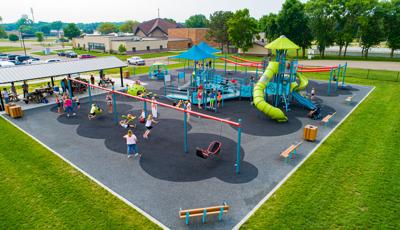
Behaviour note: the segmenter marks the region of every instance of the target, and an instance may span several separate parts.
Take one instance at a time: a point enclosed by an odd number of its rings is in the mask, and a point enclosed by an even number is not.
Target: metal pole
[[[92,105],[92,101],[91,86],[90,85],[86,86],[88,87],[89,101],[89,105],[91,106]]]
[[[53,88],[54,86],[54,79],[55,78],[51,77],[51,84]]]
[[[120,71],[120,73],[121,87],[124,87],[123,76],[123,69],[121,66]]]
[[[240,172],[240,167],[241,151],[241,126],[238,127],[238,132],[237,147],[237,151],[236,168],[236,174],[239,174]],[[238,122],[240,125],[242,121],[242,119],[239,119]]]
[[[115,89],[113,85],[112,89],[113,93],[112,92],[113,105],[114,121],[114,122],[117,126],[118,122],[117,106],[116,99],[116,94],[114,92]]]
[[[330,95],[331,89],[331,84],[333,72],[333,69],[331,69],[330,74],[328,85],[328,95]]]
[[[188,153],[188,137],[187,122],[187,117],[186,106],[184,103],[184,111],[185,109],[184,116],[184,152],[187,153]]]
[[[69,95],[72,100],[73,95],[71,83],[71,79],[70,81],[71,76],[69,74],[68,77],[68,86],[69,94],[71,95]]]
[[[147,104],[145,100],[144,102],[144,106],[145,120],[147,117]]]
[[[346,87],[345,86],[345,80],[347,69],[347,61],[344,66],[344,68],[342,76],[342,88]]]
[[[336,85],[335,91],[339,90],[338,89],[340,79],[341,75],[341,71],[342,67],[339,63],[338,67],[337,72],[338,70],[337,74]]]
[[[5,110],[4,105],[4,103],[3,98],[1,92],[0,94],[0,100],[1,106],[0,111],[4,111]]]

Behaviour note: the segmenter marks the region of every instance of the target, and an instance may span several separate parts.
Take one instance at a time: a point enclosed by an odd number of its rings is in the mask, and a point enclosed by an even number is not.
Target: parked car
[[[30,56],[24,56],[20,55],[22,56],[18,56],[15,60],[19,62],[24,63],[29,60],[34,61],[38,61],[41,59]]]
[[[10,67],[15,66],[15,64],[11,62],[7,61],[0,61],[0,68],[5,67]]]
[[[16,60],[16,59],[19,55],[12,54],[8,54],[7,58],[8,56],[8,60]]]
[[[63,51],[61,51],[56,54],[59,56],[66,56],[66,53]]]
[[[75,52],[71,51],[66,51],[65,54],[66,57],[69,58],[77,58],[78,56]]]
[[[44,61],[46,62],[44,63],[52,63],[59,62],[62,60],[58,59],[49,59]]]
[[[96,56],[88,54],[83,54],[78,58],[83,59],[96,58]]]
[[[0,61],[8,61],[8,54],[6,54],[0,53]]]
[[[128,64],[133,65],[145,65],[145,60],[140,57],[135,56],[135,57],[128,58],[127,60]]]

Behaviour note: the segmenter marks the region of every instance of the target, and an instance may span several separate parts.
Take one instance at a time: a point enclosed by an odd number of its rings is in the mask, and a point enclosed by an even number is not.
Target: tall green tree
[[[81,31],[79,29],[76,25],[77,24],[71,23],[69,23],[66,27],[65,26],[63,30],[64,32],[64,36],[71,40],[73,38],[79,37],[81,35]]]
[[[185,26],[189,28],[204,28],[208,27],[209,23],[209,22],[205,15],[200,14],[196,14],[188,18],[185,22]]]
[[[261,32],[265,32],[268,42],[270,42],[278,38],[282,34],[279,28],[279,26],[277,20],[277,14],[271,13],[268,15],[266,15],[260,18],[259,23],[259,29]]]
[[[370,9],[364,12],[360,19],[360,29],[359,27],[360,42],[365,58],[368,58],[369,50],[373,46],[377,45],[385,39],[384,28],[384,12],[383,7],[378,0],[373,0],[375,1],[371,1]]]
[[[126,33],[133,33],[133,28],[136,27],[139,23],[137,21],[129,20],[127,21],[125,21],[121,26],[120,24],[119,31]]]
[[[247,52],[249,48],[253,46],[253,40],[254,36],[258,33],[258,25],[257,20],[251,17],[248,9],[243,9],[235,12],[232,16],[228,21],[228,30],[229,38],[234,46],[243,50],[243,52]]]
[[[49,35],[51,30],[50,26],[48,25],[44,25],[40,27],[40,31],[44,33],[45,35]]]
[[[209,30],[207,34],[207,38],[216,42],[217,43],[221,44],[221,49],[224,50],[224,46],[229,47],[230,41],[229,43],[228,25],[227,25],[230,18],[232,17],[233,13],[229,11],[217,11],[210,15],[210,17]]]
[[[302,48],[304,58],[305,54],[305,49],[311,46],[312,39],[313,39],[309,25],[309,20],[305,12],[305,7],[303,3],[298,0],[286,0],[283,5],[282,8],[277,17],[277,22],[280,32]]]
[[[118,30],[117,26],[113,23],[105,22],[106,23],[102,23],[98,26],[97,31],[101,33],[102,34],[108,34],[116,32],[118,32]]]
[[[2,17],[0,15],[0,38],[7,38],[8,37],[6,32],[3,26],[1,25],[2,21]]]
[[[44,41],[44,33],[42,32],[36,32],[35,35],[37,41],[41,43]]]
[[[334,44],[335,33],[334,29],[335,23],[335,19],[333,15],[333,11],[331,3],[331,0],[309,0],[306,4],[306,12],[309,18],[309,23],[312,34],[317,43],[318,49],[322,58],[325,57],[325,51],[326,47]]]
[[[118,48],[119,53],[121,54],[125,54],[127,50],[125,46],[122,44],[120,44]]]
[[[19,36],[15,34],[9,34],[8,39],[13,42],[15,42],[19,40]]]
[[[399,31],[400,25],[400,0],[391,0],[393,1],[382,3],[384,4],[383,6],[385,11],[384,18],[384,25],[387,42],[387,46],[392,49],[391,50],[391,58],[393,58],[395,50],[400,49],[400,29]]]

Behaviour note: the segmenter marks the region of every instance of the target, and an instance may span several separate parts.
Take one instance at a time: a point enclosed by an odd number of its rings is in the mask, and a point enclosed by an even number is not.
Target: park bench
[[[335,113],[328,115],[325,116],[321,121],[322,123],[328,125],[331,121],[334,116],[335,116],[336,112]]]
[[[297,152],[297,148],[304,142],[300,142],[296,144],[293,144],[285,150],[282,152],[281,152],[280,156],[284,158],[285,158],[285,162],[287,163],[289,158],[292,159],[294,158]]]
[[[179,215],[180,219],[185,219],[185,222],[188,226],[189,222],[189,218],[192,217],[202,217],[202,223],[206,223],[206,217],[210,215],[218,215],[218,220],[221,221],[224,213],[228,213],[230,207],[224,202],[222,205],[209,207],[192,209],[182,210],[182,208],[179,212]]]

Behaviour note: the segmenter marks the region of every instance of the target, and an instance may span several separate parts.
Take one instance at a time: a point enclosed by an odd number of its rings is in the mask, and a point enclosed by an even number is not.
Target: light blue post
[[[336,86],[335,91],[339,90],[338,89],[340,79],[341,75],[341,71],[343,67],[339,64],[338,67],[338,68],[337,72],[338,70],[337,75],[338,75],[336,81]]]
[[[205,223],[206,219],[207,211],[208,210],[204,209],[202,219],[202,223]]]
[[[333,68],[332,70],[331,68],[330,75],[328,83],[328,95],[330,95],[331,91],[331,83],[333,76]]]
[[[221,207],[220,210],[219,217],[218,215],[218,220],[221,221],[222,219],[224,208],[225,207]]]
[[[185,221],[187,226],[189,223],[189,212],[186,212],[186,220]]]
[[[143,107],[145,115],[145,119],[147,119],[147,103],[148,102],[144,101],[144,107]]]
[[[184,152],[187,153],[188,153],[188,136],[187,123],[187,119],[186,104],[184,104],[184,110],[185,108],[184,117]]]
[[[241,151],[241,125],[242,119],[239,119],[238,122],[240,126],[238,128],[238,134],[237,147],[237,151],[236,168],[236,174],[239,174],[240,172],[240,167]]]
[[[344,68],[342,76],[342,84],[341,88],[343,89],[345,86],[345,80],[347,69],[347,61],[344,66]]]
[[[113,92],[112,96],[113,102],[113,106],[114,120],[115,124],[118,124],[118,119],[117,106],[116,99],[116,95],[114,91],[114,85],[112,88]]]
[[[73,95],[71,83],[70,76],[68,76],[68,84],[69,96],[72,100]]]
[[[89,101],[90,107],[92,104],[92,98],[91,91],[91,87],[92,86],[88,85],[88,91],[89,97]]]
[[[166,80],[164,76],[164,82],[163,80],[164,84],[164,96],[166,96],[167,95],[166,90]],[[178,77],[178,82],[179,80],[179,75]]]

